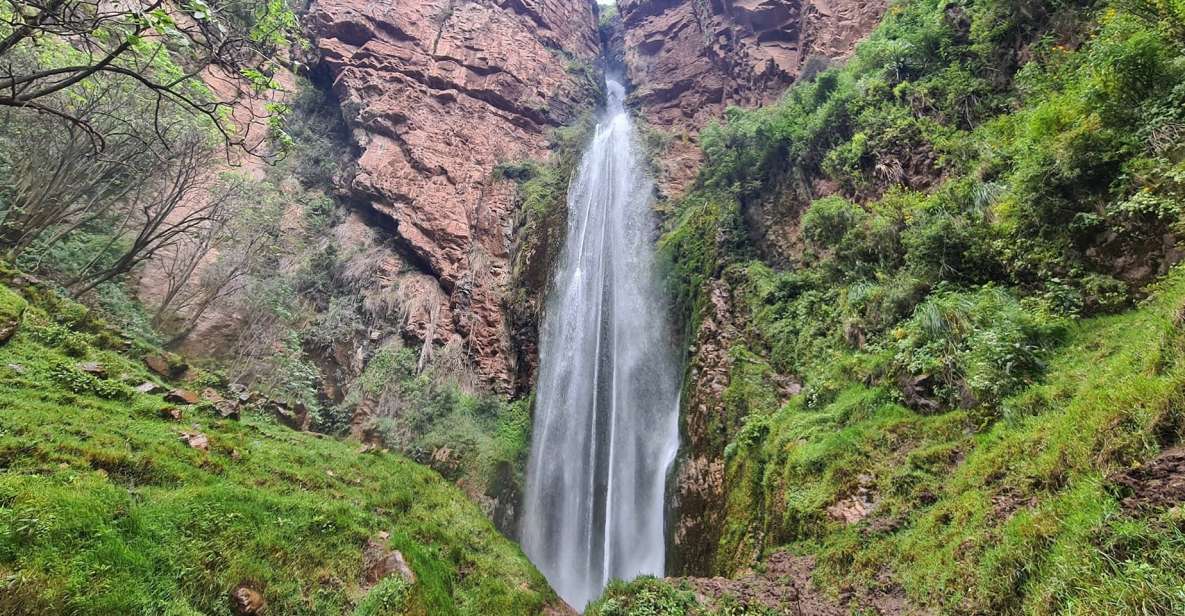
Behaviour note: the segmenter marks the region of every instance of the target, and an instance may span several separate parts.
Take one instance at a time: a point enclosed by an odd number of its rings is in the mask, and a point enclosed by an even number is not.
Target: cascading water
[[[653,188],[640,157],[632,123],[624,107],[622,84],[609,80],[607,108],[569,189],[567,240],[549,297],[542,332],[541,362],[522,529],[523,548],[563,598],[578,610],[598,595],[609,580],[663,573],[665,556],[664,515],[665,477],[678,449],[678,371],[673,355],[666,305],[659,288],[651,240],[654,227],[650,197]]]

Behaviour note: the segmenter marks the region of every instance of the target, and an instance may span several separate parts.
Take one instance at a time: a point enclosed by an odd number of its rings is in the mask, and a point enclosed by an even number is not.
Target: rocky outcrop
[[[548,130],[573,120],[580,108],[594,101],[595,86],[584,77],[600,52],[593,4],[587,0],[414,0],[396,5],[355,0],[315,0],[307,19],[325,70],[360,153],[355,174],[345,185],[353,202],[371,212],[395,239],[404,268],[420,272],[418,286],[404,290],[424,296],[424,303],[407,297],[402,304],[423,306],[407,315],[404,335],[436,346],[462,341],[474,370],[487,387],[508,392],[514,388],[515,365],[504,307],[515,186],[494,176],[499,163],[548,157]]]
[[[795,80],[851,53],[856,43],[877,24],[888,2],[884,0],[704,0],[619,0],[624,32],[625,61],[629,78],[636,88],[632,96],[651,126],[675,135],[660,161],[662,189],[671,197],[682,194],[695,176],[702,158],[694,135],[710,121],[720,117],[727,105],[754,106],[773,101]]]
[[[724,414],[723,395],[728,383],[733,361],[727,351],[741,336],[732,313],[733,298],[726,283],[717,280],[711,282],[705,291],[707,301],[690,350],[687,391],[683,412],[684,432],[683,451],[675,477],[673,535],[671,539],[671,572],[705,575],[712,571],[725,518],[725,465],[723,447],[728,440],[711,428],[715,420]]]

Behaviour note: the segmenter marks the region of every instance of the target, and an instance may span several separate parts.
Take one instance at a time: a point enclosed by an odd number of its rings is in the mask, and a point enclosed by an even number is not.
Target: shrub
[[[912,318],[894,332],[897,342],[896,367],[912,377],[927,376],[934,380],[933,393],[938,401],[949,407],[979,403],[994,403],[1040,376],[1045,366],[1043,358],[1061,332],[1060,326],[1027,309],[1010,293],[1000,288],[988,286],[971,292],[939,291],[917,308]]]

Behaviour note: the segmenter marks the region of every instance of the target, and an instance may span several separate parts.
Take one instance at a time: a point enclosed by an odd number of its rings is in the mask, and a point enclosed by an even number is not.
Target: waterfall
[[[547,301],[541,337],[541,360],[521,534],[524,550],[569,605],[581,609],[599,594],[609,580],[663,573],[665,553],[664,518],[665,479],[678,447],[678,377],[666,307],[656,274],[651,240],[655,226],[651,206],[652,183],[646,173],[630,118],[624,107],[622,84],[607,81],[607,107],[569,189],[567,239]]]

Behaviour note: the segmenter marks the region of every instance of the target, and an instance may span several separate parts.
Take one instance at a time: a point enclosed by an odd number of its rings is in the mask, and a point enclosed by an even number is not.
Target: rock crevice
[[[576,110],[593,103],[597,87],[571,68],[571,62],[594,63],[599,53],[595,8],[590,0],[411,0],[396,7],[355,0],[315,0],[309,8],[308,27],[358,152],[355,174],[343,182],[350,199],[389,222],[382,225],[407,257],[405,267],[419,270],[437,280],[448,301],[438,309],[409,316],[406,331],[429,337],[428,344],[463,344],[476,377],[489,389],[510,393],[517,386],[510,332],[503,306],[508,280],[509,237],[515,203],[516,186],[493,176],[499,163],[548,158],[548,130],[571,122]]]
[[[694,179],[703,158],[694,136],[710,121],[720,117],[727,106],[755,106],[772,102],[799,77],[812,58],[830,62],[849,56],[855,45],[877,24],[887,4],[886,0],[694,0],[682,3],[669,0],[620,0],[625,56],[629,80],[636,86],[632,97],[650,126],[685,138],[674,140],[659,162],[661,172],[660,185],[669,196],[680,196]]]

